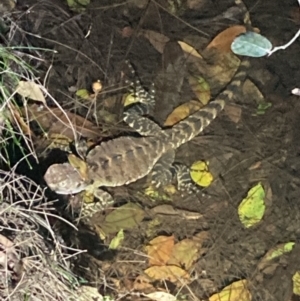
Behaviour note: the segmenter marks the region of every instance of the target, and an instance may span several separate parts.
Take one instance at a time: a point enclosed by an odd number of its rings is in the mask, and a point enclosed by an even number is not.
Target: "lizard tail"
[[[249,62],[246,58],[241,64],[238,70],[234,76],[232,80],[225,90],[218,95],[218,97],[203,108],[191,115],[174,126],[170,129],[164,130],[170,140],[171,147],[175,149],[181,145],[192,139],[200,133],[217,117],[218,113],[224,109],[225,103],[230,101],[233,99],[235,91],[241,86],[246,77],[247,71],[249,67]]]

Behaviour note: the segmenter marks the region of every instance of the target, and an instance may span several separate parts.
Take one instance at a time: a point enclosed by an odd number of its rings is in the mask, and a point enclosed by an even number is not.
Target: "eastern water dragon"
[[[240,87],[245,78],[249,64],[248,60],[244,60],[230,83],[224,91],[219,94],[217,98],[201,109],[175,125],[171,128],[165,129],[160,128],[156,123],[140,114],[148,110],[154,103],[154,87],[148,93],[142,87],[139,81],[136,82],[138,89],[138,97],[142,100],[140,106],[135,106],[124,112],[124,121],[139,133],[142,137],[124,136],[102,143],[94,148],[86,155],[87,174],[84,178],[79,171],[69,163],[50,165],[44,177],[47,184],[51,189],[59,194],[74,194],[84,190],[94,191],[98,187],[96,196],[102,199],[105,206],[112,197],[100,187],[113,187],[125,185],[136,181],[151,173],[155,186],[164,185],[171,181],[176,173],[179,185],[184,186],[188,183],[187,171],[181,164],[171,168],[174,161],[175,151],[178,147],[194,138],[215,119],[219,112],[223,110],[225,104],[233,99],[235,91]],[[236,4],[245,8],[241,0],[235,0]]]

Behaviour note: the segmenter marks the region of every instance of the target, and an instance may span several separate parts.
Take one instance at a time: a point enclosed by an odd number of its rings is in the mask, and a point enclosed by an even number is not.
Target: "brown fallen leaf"
[[[222,52],[231,52],[231,45],[234,39],[239,35],[246,32],[246,27],[241,25],[235,25],[228,28],[221,32],[211,41],[207,47],[207,49],[214,48],[215,48]]]
[[[149,40],[149,41],[152,45],[158,52],[162,54],[164,50],[166,43],[170,41],[170,39],[166,36],[158,32],[151,30],[140,30],[139,35],[140,36],[142,36]]]
[[[148,275],[151,279],[152,277],[152,281],[159,280],[167,280],[173,283],[175,283],[180,282],[182,285],[182,280],[189,280],[190,278],[188,273],[184,270],[177,266],[152,266],[144,271],[146,275]]]
[[[152,286],[151,281],[148,276],[143,275],[139,275],[135,280],[133,284],[133,289],[138,291],[142,291],[145,292],[146,290],[150,290],[154,289],[153,284]]]
[[[198,248],[201,248],[203,243],[207,241],[209,237],[209,232],[207,231],[202,231],[198,233],[193,236],[192,239],[194,241],[198,244]]]
[[[19,109],[18,109],[12,104],[10,104],[10,114],[8,115],[10,120],[12,123],[13,124],[18,124],[20,129],[21,129],[24,134],[29,136],[33,137],[34,135],[29,126],[24,120],[20,113]]]
[[[239,122],[241,117],[242,111],[241,107],[233,104],[226,104],[226,107],[225,105],[224,110],[229,119],[235,123],[237,123]]]
[[[174,237],[173,235],[171,236],[159,236],[150,241],[148,246],[145,247],[147,253],[149,257],[149,264],[150,266],[157,265],[155,266],[165,265],[168,260],[169,260],[170,256],[171,253],[174,246]]]
[[[35,104],[30,104],[25,107],[21,108],[22,116],[26,117],[28,121],[34,121],[40,126],[43,131],[49,135],[59,133],[69,138],[71,141],[75,139],[74,135],[74,131],[80,136],[88,138],[92,140],[96,140],[100,136],[101,130],[98,126],[95,125],[91,122],[80,116],[67,111],[65,111],[65,115],[59,108],[52,108],[39,105]]]
[[[198,101],[192,100],[179,106],[173,110],[167,118],[165,122],[164,121],[164,126],[172,126],[182,120],[186,118],[190,115],[194,113],[203,107],[203,105]]]

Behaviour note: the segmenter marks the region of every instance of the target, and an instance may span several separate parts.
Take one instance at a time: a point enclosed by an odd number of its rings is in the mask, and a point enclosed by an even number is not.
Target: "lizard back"
[[[88,173],[89,178],[97,183],[97,179],[101,180],[101,186],[113,187],[131,183],[147,175],[165,151],[165,143],[156,137],[151,137],[122,137],[100,144],[90,151],[87,157]]]

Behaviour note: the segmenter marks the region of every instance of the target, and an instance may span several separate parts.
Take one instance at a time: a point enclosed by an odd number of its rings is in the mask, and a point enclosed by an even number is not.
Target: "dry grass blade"
[[[0,223],[2,230],[0,238],[0,296],[1,300],[49,300],[76,300],[73,291],[79,284],[76,278],[70,270],[61,243],[61,238],[55,234],[48,219],[48,216],[55,217],[42,202],[45,198],[43,189],[26,177],[17,175],[13,172],[0,171]],[[41,229],[48,231],[53,242],[48,244],[46,239],[42,233]]]

